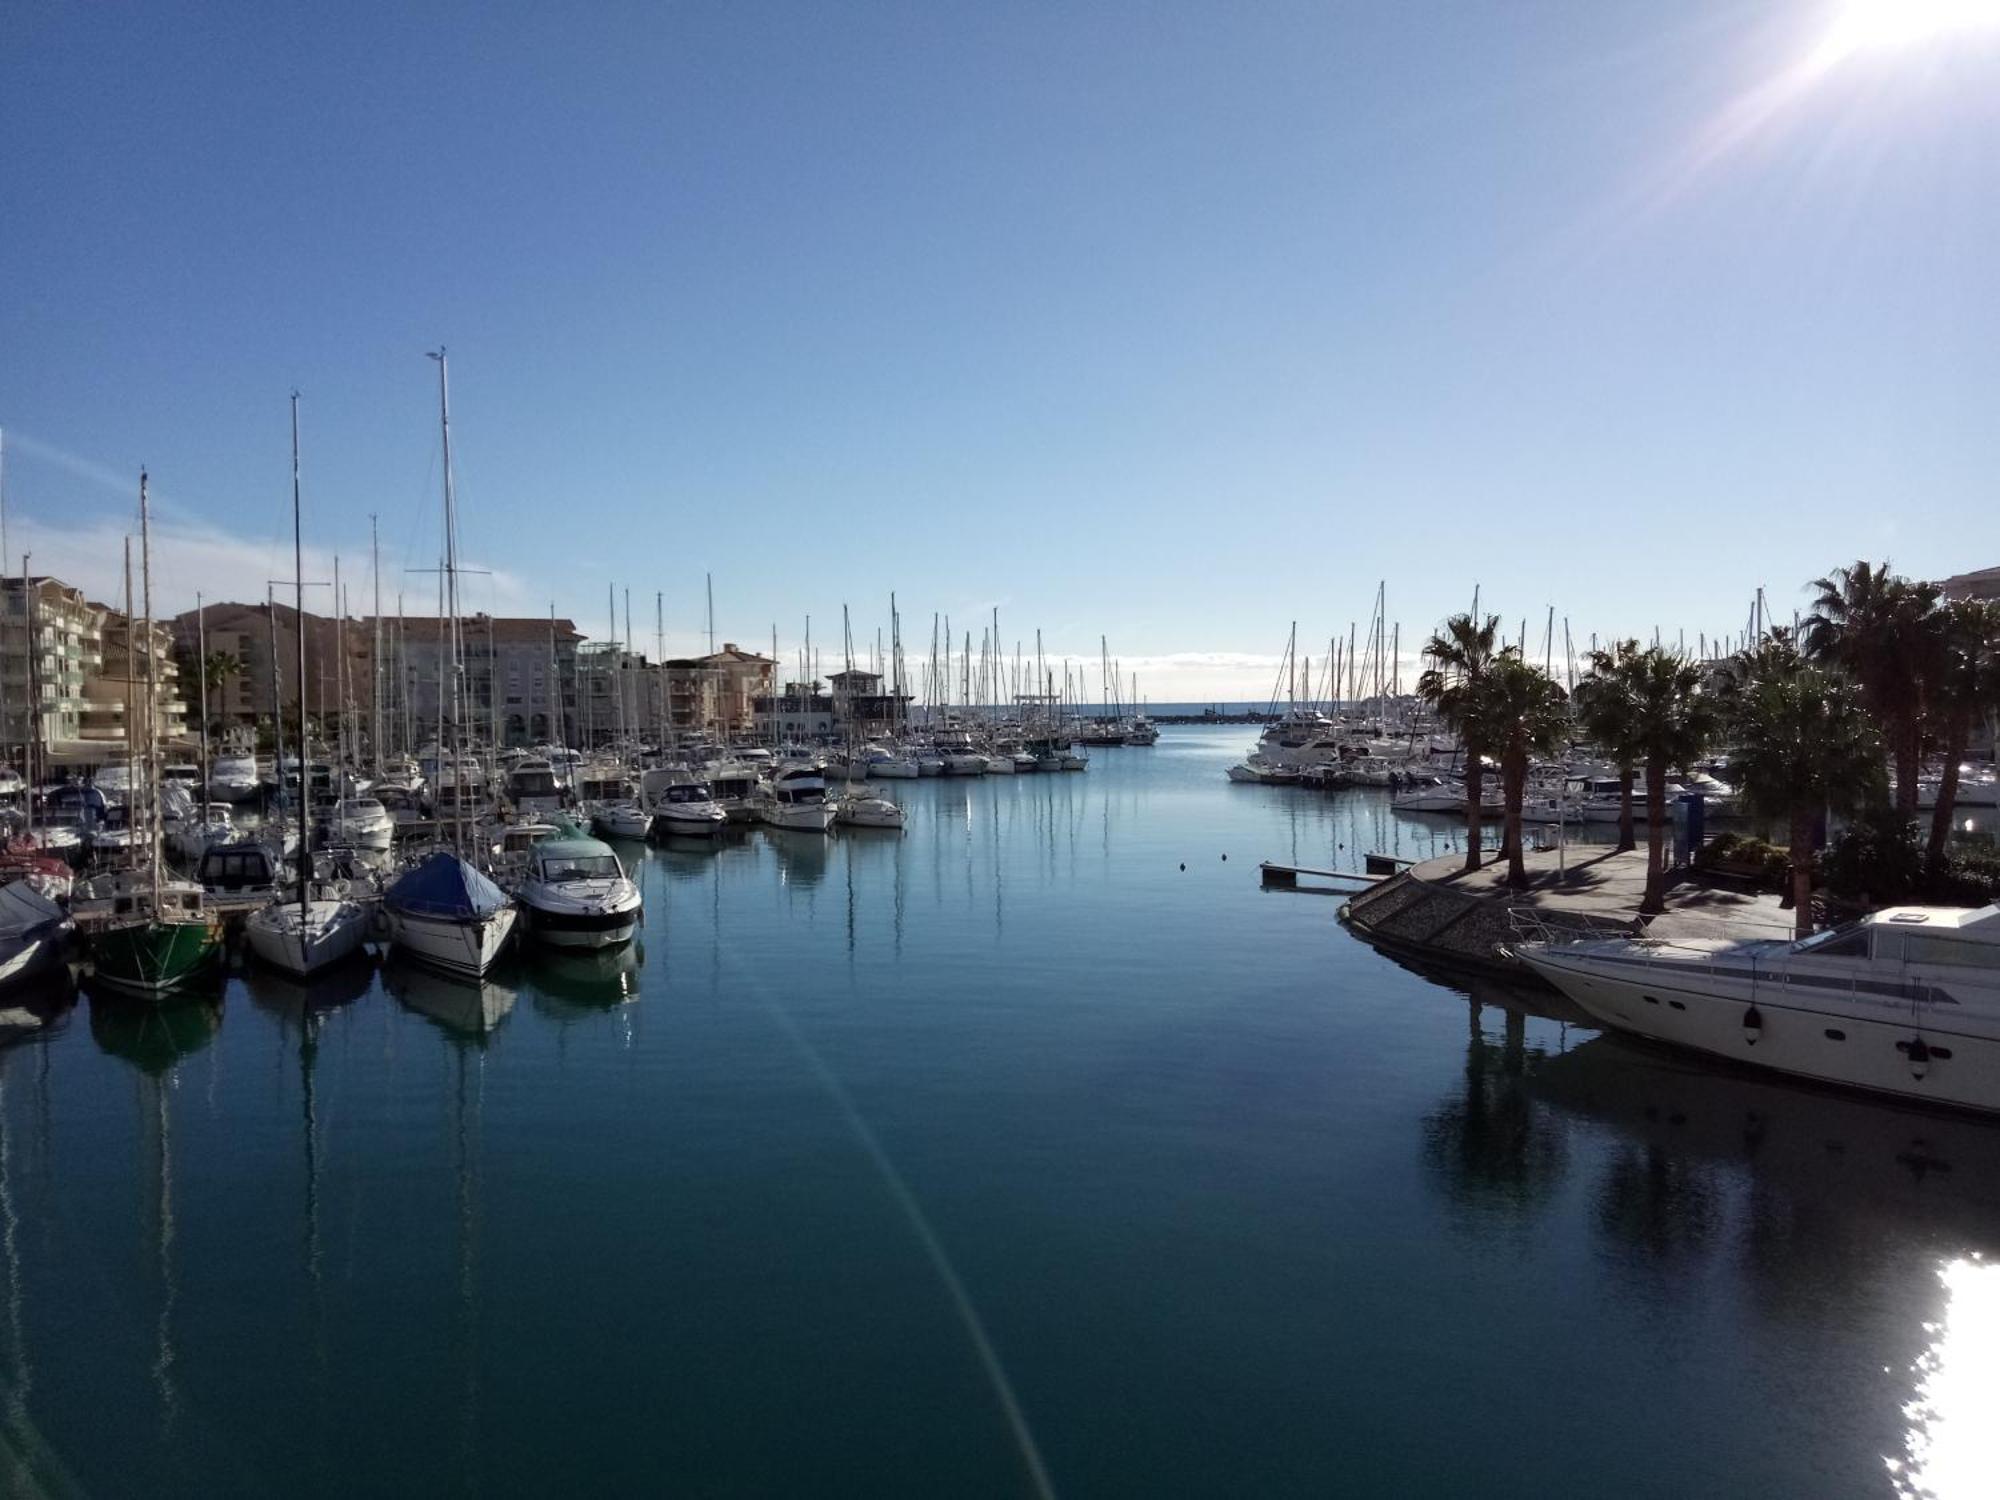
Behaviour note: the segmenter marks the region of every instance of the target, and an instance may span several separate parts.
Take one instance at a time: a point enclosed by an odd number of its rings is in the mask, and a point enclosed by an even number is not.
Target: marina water
[[[1383,795],[1229,785],[1251,731],[1169,727],[1156,747],[1097,752],[1087,774],[899,783],[907,832],[732,836],[719,847],[631,850],[647,899],[641,963],[517,956],[484,991],[395,965],[303,988],[259,973],[230,979],[223,1005],[153,1009],[89,1000],[0,1055],[0,1422],[15,1488],[162,1495],[629,1492],[878,1495],[1884,1495],[1991,1478],[1990,1367],[1999,1327],[2000,1143],[1992,1127],[1719,1071],[1565,1023],[1552,997],[1473,989],[1413,972],[1346,936],[1327,897],[1259,889],[1259,859],[1351,868],[1371,849],[1423,858],[1459,844],[1453,820],[1392,818]]]

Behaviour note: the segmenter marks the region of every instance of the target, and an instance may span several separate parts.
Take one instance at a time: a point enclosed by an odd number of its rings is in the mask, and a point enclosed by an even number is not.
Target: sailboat
[[[259,959],[287,973],[303,977],[350,957],[360,948],[370,926],[367,910],[359,903],[341,896],[315,895],[312,877],[311,818],[301,816],[296,900],[281,898],[252,913],[245,922],[246,942]],[[292,458],[295,564],[299,619],[304,620],[298,412],[298,394],[292,393]],[[307,730],[303,690],[306,679],[306,631],[299,629],[299,753],[301,766],[308,762]],[[301,806],[308,792],[301,784]]]
[[[475,978],[483,976],[507,943],[516,919],[516,910],[505,893],[465,858],[465,801],[456,799],[452,802],[453,849],[436,852],[392,883],[383,898],[392,944],[432,964]],[[444,732],[444,684],[457,682],[457,578],[455,512],[449,431],[448,370],[443,349],[432,355],[439,363],[443,466],[445,563],[442,579],[452,628],[440,630],[441,642],[448,641],[449,671],[440,680],[438,765],[469,763],[461,743],[463,716],[454,702],[452,745],[446,746]]]
[[[215,977],[223,954],[221,926],[206,910],[200,885],[167,877],[161,839],[159,764],[157,736],[158,675],[150,596],[150,525],[147,478],[143,471],[139,482],[144,606],[142,625],[146,652],[145,762],[140,815],[147,842],[146,863],[88,882],[73,903],[73,913],[90,932],[96,982],[109,988],[156,998]],[[130,616],[127,612],[127,672],[131,670]]]

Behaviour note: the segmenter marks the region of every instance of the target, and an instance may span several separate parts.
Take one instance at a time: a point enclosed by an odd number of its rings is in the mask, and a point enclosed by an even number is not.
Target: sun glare
[[[1992,1495],[1995,1467],[2000,1461],[1991,1415],[2000,1396],[2000,1266],[1974,1257],[1952,1260],[1940,1270],[1947,1300],[1940,1323],[1926,1326],[1934,1340],[1914,1366],[1918,1387],[1904,1411],[1908,1421],[1905,1457],[1887,1461],[1891,1482],[1900,1500],[1954,1500]]]
[[[1884,51],[1942,42],[1958,36],[1979,33],[2000,33],[2000,0],[1847,0],[1838,9],[1812,61],[1825,68],[1857,54]]]

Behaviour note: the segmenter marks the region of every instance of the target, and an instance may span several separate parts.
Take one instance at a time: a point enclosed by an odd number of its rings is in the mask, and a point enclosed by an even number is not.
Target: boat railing
[[[1507,910],[1508,923],[1516,941],[1542,943],[1555,946],[1579,942],[1640,936],[1641,931],[1636,920],[1582,912],[1518,906]]]

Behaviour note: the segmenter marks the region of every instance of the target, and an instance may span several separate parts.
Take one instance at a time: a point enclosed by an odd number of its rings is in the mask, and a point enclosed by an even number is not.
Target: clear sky
[[[1847,17],[1825,0],[1443,4],[756,3],[535,5],[15,4],[0,39],[0,392],[11,554],[109,594],[145,462],[161,502],[160,596],[254,598],[290,567],[287,392],[303,391],[307,525],[319,578],[336,550],[364,606],[369,513],[380,512],[386,584],[427,607],[439,528],[435,367],[423,351],[450,346],[456,459],[472,605],[569,614],[602,636],[607,584],[632,591],[635,635],[651,649],[655,590],[666,591],[671,650],[698,644],[704,571],[714,571],[719,637],[795,653],[805,617],[834,652],[843,601],[868,639],[898,592],[909,645],[927,652],[934,609],[977,631],[997,603],[1004,637],[1095,656],[1101,632],[1154,699],[1263,697],[1291,621],[1314,643],[1366,617],[1379,579],[1408,646],[1473,594],[1539,639],[1547,607],[1584,635],[1740,629],[1759,583],[1782,618],[1814,572],[1866,553],[1929,576],[2000,562],[2000,35],[1991,0],[1910,0]]]

